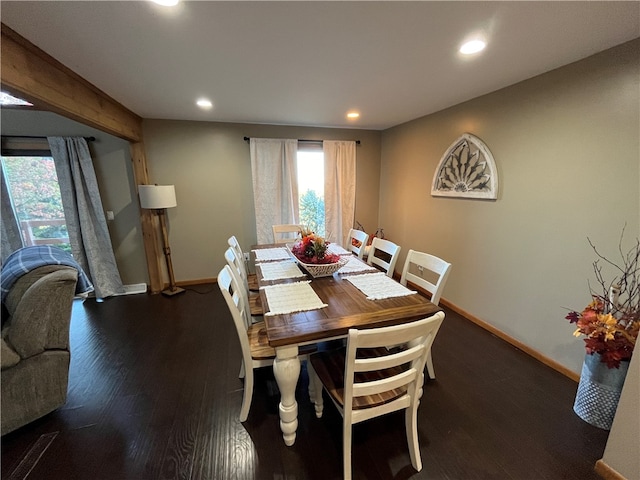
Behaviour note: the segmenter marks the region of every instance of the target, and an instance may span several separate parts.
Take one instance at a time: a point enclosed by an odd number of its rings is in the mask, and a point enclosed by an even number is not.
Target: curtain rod
[[[3,138],[19,138],[40,139],[47,139],[47,137],[45,136],[38,136],[18,135],[2,135]],[[82,137],[87,141],[95,141],[96,139],[95,137],[91,136],[89,137]]]
[[[298,139],[298,142],[318,143],[322,143],[324,141],[322,140],[301,139]],[[361,141],[359,140],[355,140],[356,145],[360,145],[361,143]],[[245,135],[244,140],[245,141],[250,141],[250,137],[246,137]]]

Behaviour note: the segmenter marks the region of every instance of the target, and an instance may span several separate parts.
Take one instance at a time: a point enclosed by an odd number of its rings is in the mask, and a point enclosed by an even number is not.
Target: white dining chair
[[[225,265],[218,275],[217,282],[231,314],[238,336],[242,353],[242,361],[239,378],[244,378],[244,386],[243,399],[239,417],[241,422],[246,421],[251,405],[254,383],[254,369],[273,365],[276,354],[275,350],[269,345],[264,321],[254,322],[248,313],[242,293],[243,287],[229,265]],[[317,350],[315,345],[299,347],[299,361],[308,361],[308,355]],[[309,384],[309,396],[313,398],[312,390],[313,386]]]
[[[389,277],[393,277],[395,267],[401,247],[398,245],[388,240],[377,237],[374,237],[370,247],[367,262],[370,265],[376,266],[384,270]]]
[[[257,277],[255,273],[250,273],[247,268],[245,256],[243,251],[236,237],[232,235],[228,240],[229,246],[233,248],[238,258],[241,259],[241,263],[247,278],[248,287],[250,291],[258,291],[258,284]]]
[[[417,251],[411,249],[408,253],[402,272],[400,283],[405,286],[410,282],[431,295],[431,302],[438,305],[446,282],[451,269],[451,264],[438,257],[430,254]],[[427,368],[430,379],[435,379],[435,373],[431,353],[429,353],[427,360]]]
[[[252,399],[254,379],[253,369],[272,365],[275,354],[274,349],[268,345],[264,321],[253,323],[248,314],[242,292],[243,287],[238,282],[229,265],[225,265],[218,275],[218,284],[232,316],[240,343],[242,352],[242,365],[239,376],[244,379],[244,389],[242,405],[240,412],[240,421],[243,422],[247,419]]]
[[[349,329],[346,348],[335,351],[321,351],[310,356],[309,380],[313,383],[314,403],[317,417],[321,418],[324,408],[322,394],[323,387],[343,418],[343,469],[344,479],[351,479],[351,459],[352,429],[354,424],[399,410],[405,410],[405,427],[411,462],[416,471],[422,470],[417,428],[417,411],[421,398],[424,378],[423,371],[428,353],[444,317],[444,312],[439,312],[430,317],[409,323],[394,326],[359,330]],[[391,342],[400,346],[390,351],[385,347]]]
[[[364,254],[367,244],[369,236],[366,232],[352,228],[349,232],[347,239],[347,244],[344,248],[358,256],[358,258],[363,259]]]
[[[283,244],[288,243],[293,241],[300,236],[302,228],[300,225],[294,224],[282,224],[278,225],[274,225],[272,226],[274,242],[276,244]]]
[[[225,259],[233,274],[242,288],[241,294],[250,313],[250,315],[254,320],[260,320],[260,317],[264,315],[264,311],[259,293],[250,291],[248,284],[248,279],[245,271],[243,267],[243,260],[237,255],[236,250],[232,247],[228,247],[224,254]]]

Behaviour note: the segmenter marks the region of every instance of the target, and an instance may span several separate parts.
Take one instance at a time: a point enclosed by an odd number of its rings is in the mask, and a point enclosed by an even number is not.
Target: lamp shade
[[[176,207],[177,205],[174,185],[138,185],[139,192],[140,204],[142,208],[149,209],[160,209]]]

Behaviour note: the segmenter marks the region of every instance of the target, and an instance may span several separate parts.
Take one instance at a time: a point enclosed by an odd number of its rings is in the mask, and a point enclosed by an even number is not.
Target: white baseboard
[[[125,291],[124,293],[120,294],[116,294],[116,296],[138,294],[147,292],[147,284],[143,283],[140,283],[136,284],[124,285]]]

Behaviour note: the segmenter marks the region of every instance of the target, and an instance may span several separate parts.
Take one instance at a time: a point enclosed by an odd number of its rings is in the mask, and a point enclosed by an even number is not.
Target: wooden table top
[[[346,275],[333,274],[333,276],[318,278],[306,277],[312,280],[310,284],[318,296],[328,306],[320,309],[279,315],[264,315],[269,344],[274,347],[305,343],[311,343],[346,335],[350,328],[372,328],[399,324],[427,317],[442,310],[420,294],[416,294],[379,300],[370,300],[350,282],[345,279]],[[304,280],[299,278],[290,280],[263,282],[263,284],[283,283]],[[260,296],[267,312],[268,302],[263,289]],[[269,248],[279,247],[283,245],[263,245],[252,248]],[[261,282],[260,270],[257,268],[258,282]],[[254,261],[256,254],[251,254]]]

